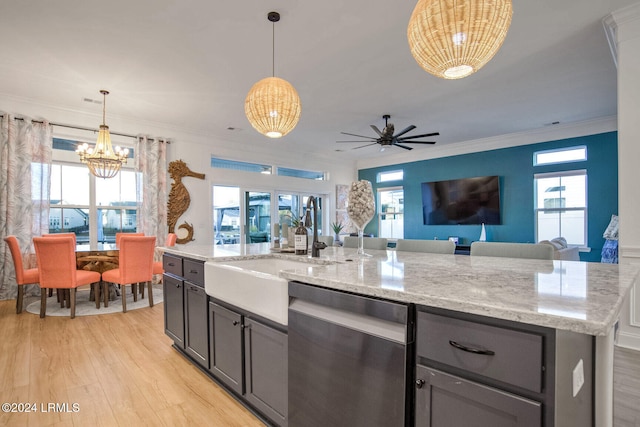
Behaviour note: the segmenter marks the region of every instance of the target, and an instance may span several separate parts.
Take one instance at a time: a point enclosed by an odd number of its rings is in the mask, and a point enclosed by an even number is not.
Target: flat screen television
[[[499,176],[485,176],[442,181],[428,182],[422,183],[423,224],[428,225],[475,224],[501,224],[500,195]]]

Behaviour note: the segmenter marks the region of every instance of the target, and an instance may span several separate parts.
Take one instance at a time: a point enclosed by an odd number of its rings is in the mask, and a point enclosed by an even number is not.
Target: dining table
[[[102,274],[106,271],[118,268],[119,264],[119,249],[115,243],[99,243],[94,245],[86,244],[80,244],[76,245],[76,264],[78,269],[98,272]],[[113,285],[108,286],[108,300],[112,301],[120,296],[119,289]],[[93,286],[90,291],[90,301],[96,301]],[[99,294],[96,304],[98,306],[100,299],[101,299]],[[98,289],[102,289],[101,285]]]

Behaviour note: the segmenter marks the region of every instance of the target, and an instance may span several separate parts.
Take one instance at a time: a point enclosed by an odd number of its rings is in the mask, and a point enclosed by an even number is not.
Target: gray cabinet
[[[244,391],[243,370],[243,361],[242,316],[237,313],[219,305],[213,302],[209,302],[209,327],[210,335],[209,339],[210,353],[210,370],[214,375],[217,378],[237,393],[242,395]]]
[[[417,358],[416,374],[415,425],[421,427],[485,427],[539,427],[543,425],[543,387],[545,370],[543,344],[544,334],[482,323],[477,321],[418,310],[417,317],[416,352]]]
[[[418,364],[416,371],[416,426],[425,427],[515,427],[540,427],[542,423],[542,412],[540,403],[509,393],[436,370]]]
[[[475,426],[580,427],[593,425],[592,394],[594,337],[571,332],[418,305],[416,335],[415,426],[439,427]],[[585,381],[583,387],[573,387],[573,373],[580,369]]]
[[[210,372],[221,382],[240,396],[260,413],[277,425],[287,426],[287,334],[210,300],[209,305],[209,326]]]
[[[185,334],[184,341],[185,347],[185,351],[201,365],[206,368],[209,368],[208,319],[207,296],[203,287],[184,280]]]
[[[176,347],[184,348],[184,304],[183,281],[180,279],[165,273],[163,277],[164,309],[164,314],[165,334],[172,338]]]
[[[288,373],[287,366],[288,340],[287,334],[267,326],[252,319],[244,318],[245,370],[245,396],[248,401],[280,426],[287,426],[287,402],[288,390],[287,385]]]
[[[165,333],[174,340],[174,345],[186,353],[204,367],[209,368],[208,323],[207,296],[204,289],[204,262],[181,257],[169,254],[163,254],[163,267],[165,271],[163,278],[164,304]]]

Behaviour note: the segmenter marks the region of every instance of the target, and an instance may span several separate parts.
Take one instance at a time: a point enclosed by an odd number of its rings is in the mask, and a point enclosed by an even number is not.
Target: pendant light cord
[[[272,77],[275,77],[275,22],[276,21],[272,22]]]
[[[106,125],[106,92],[103,92],[103,125]]]

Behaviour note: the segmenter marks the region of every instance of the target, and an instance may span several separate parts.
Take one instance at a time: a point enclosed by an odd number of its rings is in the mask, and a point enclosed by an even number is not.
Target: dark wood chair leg
[[[16,308],[16,314],[20,314],[22,312],[23,306],[24,290],[24,286],[22,285],[18,285],[17,293]]]
[[[76,299],[76,288],[72,288],[69,290],[70,298],[70,308],[71,312],[70,315],[71,319],[75,319]]]
[[[147,283],[141,283],[140,286],[140,291],[141,299],[144,299],[145,297],[145,284]]]
[[[152,281],[148,281],[147,283],[148,289],[148,295],[149,303],[149,307],[153,307],[154,305],[152,289]]]
[[[137,293],[138,284],[136,283],[131,284],[133,291],[133,298],[134,302],[137,302],[138,292]]]
[[[53,290],[54,289],[50,288],[48,290],[48,295],[50,298],[53,294]]]
[[[41,292],[41,297],[40,314],[40,318],[44,318],[45,316],[46,310],[46,306],[47,294],[43,289]]]
[[[104,306],[107,307],[108,307],[108,302],[110,295],[110,289],[109,283],[100,281],[103,289],[102,291],[104,302]]]
[[[123,314],[124,312],[125,314],[127,310],[126,309],[126,286],[124,286],[125,289],[121,289],[122,301]]]
[[[96,310],[100,308],[101,286],[101,282],[97,282],[93,284],[92,285],[94,296],[96,306]]]

